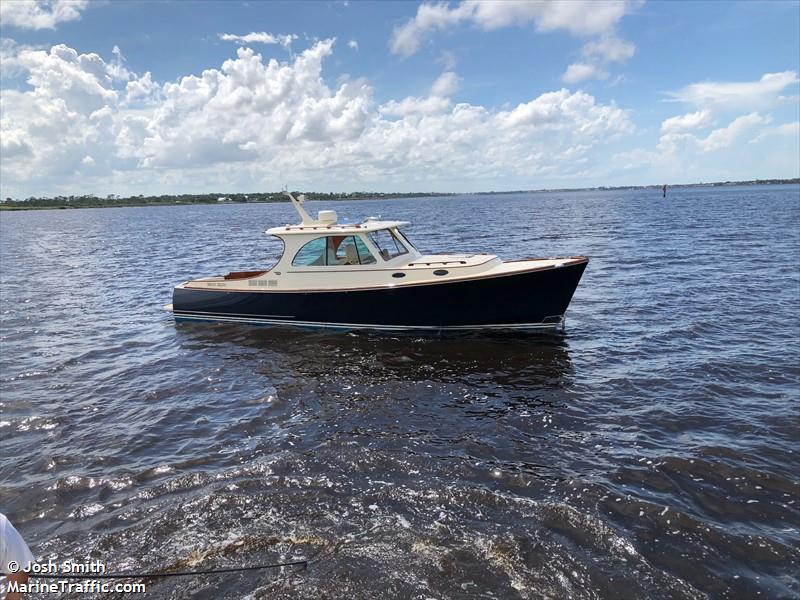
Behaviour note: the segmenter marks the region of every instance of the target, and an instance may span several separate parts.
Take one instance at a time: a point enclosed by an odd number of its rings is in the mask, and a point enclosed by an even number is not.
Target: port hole
[[[447,270],[443,270],[441,269],[439,270],[435,270],[433,273],[434,275],[439,276],[443,276],[448,274],[449,273]]]
[[[401,272],[397,272],[392,274],[392,277],[397,278],[402,278],[406,276],[406,274]]]

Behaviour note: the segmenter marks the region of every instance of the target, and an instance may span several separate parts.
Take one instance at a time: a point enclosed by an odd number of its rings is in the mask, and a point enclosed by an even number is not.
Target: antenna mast
[[[302,204],[305,200],[305,196],[301,194],[297,199],[288,191],[284,191],[284,194],[290,198],[292,203],[294,207],[300,215],[302,221],[301,225],[314,225],[318,223],[315,220],[311,218],[302,206]]]

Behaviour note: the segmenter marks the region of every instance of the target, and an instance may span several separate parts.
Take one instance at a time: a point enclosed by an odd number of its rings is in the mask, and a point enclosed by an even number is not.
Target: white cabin
[[[384,221],[371,217],[358,224],[339,224],[336,211],[320,210],[316,219],[311,218],[301,205],[303,197],[298,200],[288,194],[301,217],[301,224],[270,228],[265,233],[278,237],[284,244],[283,254],[276,264],[266,271],[233,272],[224,276],[208,277],[183,283],[178,287],[195,288],[220,288],[245,291],[280,291],[348,290],[422,284],[504,274],[531,267],[529,261],[502,262],[496,255],[469,254],[422,255],[400,230],[410,223],[403,221]],[[561,266],[570,259],[542,259],[537,266],[544,268]]]

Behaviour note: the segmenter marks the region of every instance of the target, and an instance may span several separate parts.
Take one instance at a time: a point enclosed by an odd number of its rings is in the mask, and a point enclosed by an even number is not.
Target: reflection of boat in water
[[[564,389],[574,372],[568,336],[556,336],[523,332],[464,332],[441,336],[421,336],[403,332],[389,335],[364,330],[344,335],[331,330],[291,330],[287,328],[243,328],[231,323],[219,323],[213,326],[187,320],[177,320],[176,329],[180,346],[194,355],[206,357],[215,362],[217,357],[225,357],[230,369],[239,364],[245,373],[258,373],[274,384],[283,382],[293,389],[297,380],[304,383],[292,392],[282,390],[283,395],[308,394],[308,385],[319,384],[316,394],[325,395],[341,391],[337,383],[351,385],[361,381],[365,387],[377,386],[373,392],[385,385],[441,383],[485,390],[487,394],[508,397],[536,396],[536,391]]]
[[[271,228],[266,232],[284,241],[284,254],[270,270],[237,272],[185,282],[175,287],[171,309],[176,318],[206,319],[322,327],[412,330],[554,329],[562,325],[565,312],[589,259],[584,257],[527,259],[505,262],[490,254],[422,255],[399,229],[409,223],[369,219],[357,224],[338,224],[335,211],[320,211],[317,219],[312,219],[294,197],[288,194],[303,221],[298,225]]]

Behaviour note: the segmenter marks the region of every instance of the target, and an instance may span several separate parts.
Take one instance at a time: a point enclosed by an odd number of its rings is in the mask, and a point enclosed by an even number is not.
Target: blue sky
[[[467,191],[689,182],[800,176],[800,2],[436,2],[113,2],[5,0],[0,5],[2,47],[0,195],[16,197],[62,194],[119,194],[273,190],[282,187],[324,191]]]

